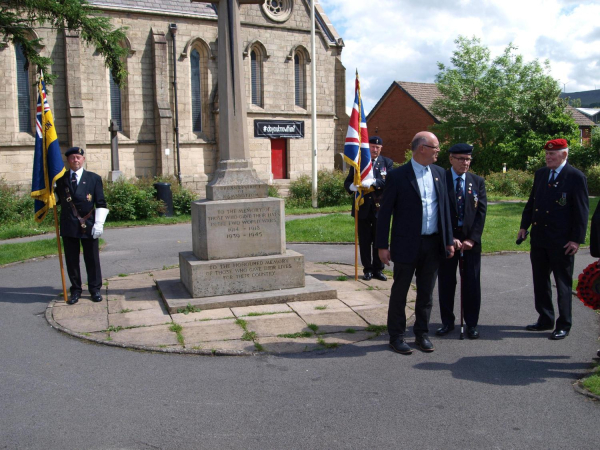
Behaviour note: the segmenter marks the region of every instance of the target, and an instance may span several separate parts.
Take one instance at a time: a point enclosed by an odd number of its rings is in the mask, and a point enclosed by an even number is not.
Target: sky
[[[355,70],[359,71],[362,98],[367,115],[394,81],[426,82],[433,83],[438,72],[438,61],[449,66],[452,53],[456,48],[455,41],[459,35],[480,38],[482,44],[490,49],[492,58],[499,55],[512,42],[527,62],[537,59],[541,62],[549,60],[551,69],[550,73],[567,93],[600,88],[600,0],[583,1],[579,0],[320,0],[321,5],[346,45],[342,52],[342,61],[346,69],[347,80],[346,103],[350,107],[354,99],[354,86]]]

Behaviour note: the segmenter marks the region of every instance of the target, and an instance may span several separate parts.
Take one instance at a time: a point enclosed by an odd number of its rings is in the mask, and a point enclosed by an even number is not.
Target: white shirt
[[[412,166],[416,177],[420,192],[423,210],[422,217],[422,222],[421,235],[430,235],[438,232],[438,210],[439,208],[437,194],[434,187],[433,175],[429,166],[424,166],[411,159]]]

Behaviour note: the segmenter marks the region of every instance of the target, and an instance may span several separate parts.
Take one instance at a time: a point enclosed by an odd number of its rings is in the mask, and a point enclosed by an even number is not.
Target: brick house
[[[366,118],[369,134],[380,136],[384,142],[383,149],[384,156],[390,157],[394,162],[401,163],[405,162],[405,152],[410,149],[410,143],[417,132],[427,130],[432,125],[440,122],[430,109],[433,101],[441,96],[435,84],[398,81],[394,81]]]
[[[590,145],[591,141],[591,129],[597,125],[590,118],[578,110],[578,109],[571,106],[567,106],[567,111],[573,118],[577,124],[579,128],[580,132],[580,143],[586,145]]]
[[[126,178],[147,176],[177,174],[175,119],[178,112],[180,161],[183,184],[203,195],[218,162],[217,14],[210,3],[192,3],[188,0],[90,0],[117,27],[127,27],[125,44],[130,52],[125,64],[129,74],[125,87],[118,88],[100,56],[83,44],[76,32],[61,32],[44,27],[31,30],[31,36],[44,38],[41,55],[53,57],[52,72],[59,76],[49,97],[62,150],[75,145],[85,148],[87,169],[106,177],[111,173],[111,119],[117,123],[120,170]],[[317,24],[316,55],[310,53],[310,2],[306,0],[287,0],[275,2],[267,0],[262,4],[242,5],[241,24],[251,158],[259,177],[268,182],[278,178],[291,179],[311,172],[311,111],[317,107],[319,168],[333,168],[335,153],[343,151],[348,116],[345,111],[345,69],[341,62],[343,42],[320,6],[316,4]],[[34,143],[36,91],[34,67],[28,67],[18,47],[0,42],[0,61],[5,81],[0,87],[0,178],[27,191],[30,186]],[[264,129],[292,129],[268,125],[294,124],[295,135],[255,137],[256,120],[268,126]],[[317,105],[311,105],[311,63],[317,62]],[[177,73],[177,111],[175,110],[174,67]]]

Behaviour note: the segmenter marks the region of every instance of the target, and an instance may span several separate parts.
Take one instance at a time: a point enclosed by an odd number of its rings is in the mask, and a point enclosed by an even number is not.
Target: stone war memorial
[[[336,299],[337,292],[314,278],[304,274],[304,255],[286,249],[284,199],[268,198],[268,186],[258,178],[250,162],[241,47],[239,9],[241,4],[262,3],[262,0],[212,0],[218,7],[218,53],[225,56],[218,60],[220,160],[218,170],[206,190],[206,198],[192,203],[192,216],[193,250],[179,253],[180,279],[158,280],[158,286],[169,312],[173,313],[189,305],[203,309],[278,303],[294,301]]]

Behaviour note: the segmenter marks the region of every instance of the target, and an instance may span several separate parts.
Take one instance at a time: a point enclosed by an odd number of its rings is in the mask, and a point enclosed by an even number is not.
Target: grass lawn
[[[51,238],[23,243],[5,244],[0,245],[0,266],[5,264],[51,255],[57,255],[57,250],[56,237]],[[100,238],[100,246],[104,245],[104,240]]]
[[[583,386],[588,390],[594,394],[600,395],[600,366],[598,366],[594,374],[590,376],[583,380]]]

